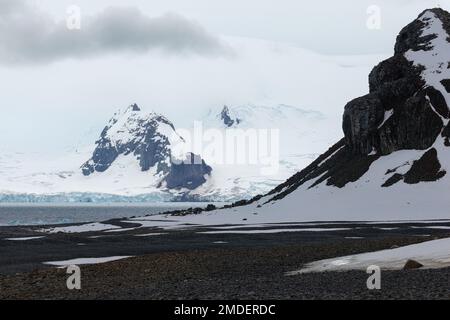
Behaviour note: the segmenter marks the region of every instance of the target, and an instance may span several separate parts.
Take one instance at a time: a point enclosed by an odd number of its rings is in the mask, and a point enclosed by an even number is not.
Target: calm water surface
[[[156,214],[167,211],[195,207],[204,207],[208,203],[162,203],[140,204],[42,204],[0,204],[0,225],[6,226],[25,225],[59,224],[72,223],[103,221],[114,218],[130,217],[135,216],[143,216],[149,214]],[[224,204],[215,204],[219,206]]]

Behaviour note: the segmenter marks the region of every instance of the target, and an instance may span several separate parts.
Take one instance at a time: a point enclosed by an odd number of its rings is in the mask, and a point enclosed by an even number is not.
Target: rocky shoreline
[[[0,299],[147,299],[151,300],[168,299],[194,300],[199,299],[411,299],[450,299],[450,287],[448,283],[450,268],[427,270],[382,271],[382,290],[368,290],[365,284],[369,275],[361,271],[314,273],[286,277],[286,273],[297,269],[306,263],[317,260],[358,253],[374,251],[431,240],[426,236],[394,234],[364,238],[335,236],[328,234],[319,238],[302,235],[306,241],[299,241],[296,234],[286,233],[265,236],[261,234],[252,236],[247,247],[244,242],[236,243],[244,239],[230,236],[220,244],[199,246],[185,234],[177,231],[171,236],[184,241],[185,247],[171,250],[156,250],[152,253],[118,261],[101,264],[80,266],[82,274],[82,289],[69,291],[66,286],[67,275],[66,269],[42,267],[31,272],[11,273],[0,276]],[[433,238],[448,237],[448,232],[440,230]],[[72,235],[80,241],[80,235]],[[258,240],[261,245],[253,245]],[[28,245],[22,244],[22,250]]]

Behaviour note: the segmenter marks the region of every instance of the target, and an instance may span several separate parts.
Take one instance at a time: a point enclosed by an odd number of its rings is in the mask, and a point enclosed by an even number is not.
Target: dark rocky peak
[[[435,33],[424,34],[424,30],[430,27],[437,18],[449,35],[450,33],[450,14],[441,8],[435,8],[433,9],[428,9],[421,13],[417,19],[416,19],[401,30],[397,38],[395,46],[395,54],[403,54],[410,50],[418,51],[421,50],[427,51],[432,49],[431,41],[440,35]]]
[[[369,77],[370,91],[368,95],[356,99],[347,104],[344,114],[343,127],[347,145],[352,153],[366,155],[374,152],[383,155],[402,149],[425,149],[431,146],[443,128],[443,119],[448,119],[450,114],[448,106],[449,97],[446,89],[450,76],[448,65],[450,58],[450,50],[449,33],[445,30],[450,30],[450,15],[441,9],[431,9],[423,12],[419,17],[401,31],[395,46],[395,55],[391,58],[384,61],[374,68]]]
[[[186,142],[177,134],[174,125],[165,117],[154,112],[148,113],[142,112],[138,105],[134,104],[124,110],[116,112],[102,132],[92,156],[81,168],[83,174],[87,176],[97,172],[103,172],[109,169],[120,156],[134,157],[142,171],[147,171],[151,168],[156,168],[155,172],[160,178],[160,186],[170,189],[185,189],[192,190],[206,182],[206,177],[211,174],[211,169],[200,156],[188,153],[183,161],[172,163],[173,145]]]
[[[446,176],[446,170],[441,167],[441,160],[449,157],[445,152],[450,146],[450,14],[442,9],[429,9],[420,14],[418,18],[401,30],[396,43],[394,56],[382,62],[373,69],[369,76],[370,93],[350,101],[345,107],[343,117],[343,131],[345,137],[334,145],[310,165],[267,194],[267,203],[281,199],[301,186],[311,190],[323,184],[343,188],[349,183],[358,181],[376,161],[379,169],[385,167],[385,176],[379,177],[384,183],[376,187],[389,187],[398,183],[414,184],[439,180]],[[423,151],[417,158],[393,166],[392,162],[384,162],[384,157],[400,150],[410,150]]]
[[[89,175],[95,172],[104,172],[109,168],[119,155],[125,155],[133,154],[139,162],[142,171],[146,171],[158,164],[158,172],[164,172],[168,171],[167,157],[170,157],[170,149],[171,139],[182,140],[182,138],[176,134],[173,124],[163,116],[152,112],[148,113],[142,112],[138,106],[135,104],[130,106],[123,111],[116,112],[108,124],[103,130],[94,150],[92,158],[85,163],[82,167],[83,174]]]
[[[231,115],[231,113],[229,107],[225,105],[222,111],[221,110],[220,118],[224,123],[227,127],[231,127],[235,124],[239,124],[241,121],[241,120],[237,118],[233,119]]]
[[[128,111],[137,112],[141,111],[141,110],[137,104],[135,104],[137,103],[130,105],[127,110]]]

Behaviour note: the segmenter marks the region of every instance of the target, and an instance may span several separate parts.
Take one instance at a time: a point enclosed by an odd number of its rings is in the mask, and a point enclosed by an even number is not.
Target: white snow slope
[[[228,107],[230,116],[236,123],[229,128],[221,118],[221,109],[211,110],[201,123],[205,131],[209,129],[220,130],[224,137],[231,131],[238,130],[245,132],[249,130],[277,130],[279,134],[279,144],[277,148],[278,169],[272,173],[264,174],[264,170],[271,167],[268,161],[259,161],[263,156],[258,155],[258,164],[234,164],[218,163],[208,157],[208,154],[203,154],[205,161],[213,167],[213,173],[206,183],[190,194],[216,199],[231,200],[249,199],[258,194],[264,194],[313,161],[327,145],[331,143],[340,129],[336,121],[332,121],[320,112],[308,110],[286,105],[266,106],[247,104],[245,105]],[[273,141],[269,138],[269,146]],[[230,151],[224,149],[224,154]],[[209,145],[214,145],[214,140]],[[258,151],[262,150],[258,145]]]
[[[442,268],[450,266],[450,239],[440,239],[402,247],[398,248],[335,258],[317,261],[307,264],[300,270],[288,273],[288,275],[295,275],[313,272],[339,271],[354,270],[366,270],[369,266],[376,265],[382,269],[393,270],[397,270],[402,269],[407,261],[411,259],[419,262],[426,268]]]
[[[116,261],[129,258],[132,256],[112,256],[112,257],[90,258],[80,258],[68,260],[60,261],[54,261],[44,262],[44,264],[49,265],[55,266],[64,267],[72,265],[86,265],[99,264]]]
[[[95,145],[72,152],[67,156],[52,157],[37,154],[31,155],[24,153],[3,156],[0,160],[0,164],[7,163],[0,171],[0,194],[15,195],[26,194],[49,195],[61,193],[66,193],[68,201],[72,198],[71,193],[100,194],[113,194],[125,196],[144,194],[152,194],[155,200],[163,200],[167,198],[157,187],[162,178],[156,171],[156,165],[146,172],[142,171],[137,158],[132,151],[129,155],[121,154],[105,172],[95,172],[88,176],[83,175],[81,167],[92,155]],[[110,140],[113,147],[119,148],[143,138],[142,125],[160,116],[155,113],[135,112],[131,106],[123,110],[116,112],[109,122],[106,136]],[[170,125],[164,122],[158,121],[154,140],[162,136],[168,137],[171,144],[179,144],[183,141]]]
[[[201,123],[205,130],[213,128],[219,130],[225,135],[227,131],[238,129],[274,129],[279,130],[279,153],[276,157],[279,168],[271,175],[262,175],[262,169],[268,166],[258,160],[258,164],[232,164],[218,163],[206,156],[205,160],[213,169],[212,173],[205,184],[189,194],[210,201],[232,201],[252,197],[258,194],[264,194],[282,182],[301,168],[313,161],[323,149],[335,139],[335,135],[340,129],[336,122],[329,119],[319,112],[306,110],[286,105],[278,105],[273,107],[250,105],[245,105],[229,108],[232,115],[242,120],[240,124],[228,129],[219,118],[222,107],[213,110]],[[41,157],[35,154],[32,159],[27,159],[27,154],[19,154],[5,155],[0,158],[0,164],[5,163],[0,173],[5,178],[0,180],[0,194],[12,194],[31,193],[39,195],[66,193],[69,200],[76,193],[101,194],[110,194],[124,196],[134,196],[150,193],[155,200],[166,200],[186,190],[174,191],[168,194],[157,187],[162,178],[156,171],[156,166],[146,172],[142,172],[139,161],[133,153],[127,155],[121,154],[105,172],[95,172],[87,177],[82,174],[80,166],[92,156],[93,147],[88,147],[67,157]],[[110,121],[107,136],[115,147],[120,147],[126,145],[142,136],[138,124],[158,115],[152,113],[126,111],[118,111]],[[181,136],[168,125],[162,123],[159,128],[160,134],[169,138],[173,152],[181,152],[185,143]]]

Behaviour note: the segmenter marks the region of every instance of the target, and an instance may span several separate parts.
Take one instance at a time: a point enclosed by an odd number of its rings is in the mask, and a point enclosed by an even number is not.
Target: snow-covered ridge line
[[[216,224],[225,223],[235,224],[245,220],[251,223],[299,221],[323,221],[342,220],[346,221],[383,220],[447,219],[450,202],[447,194],[450,184],[450,138],[448,94],[444,84],[450,82],[450,49],[448,41],[450,26],[450,14],[441,9],[429,9],[402,29],[397,39],[394,55],[378,64],[369,75],[370,91],[365,95],[352,100],[345,106],[342,124],[345,138],[336,143],[318,158],[325,161],[315,161],[270,192],[261,197],[237,203],[230,208],[204,213],[202,218],[192,216],[184,220],[197,223],[203,220]]]
[[[286,157],[281,157],[282,163],[280,172],[269,179],[259,177],[259,168],[219,168],[213,172],[213,178],[193,192],[195,199],[209,201],[234,201],[253,198],[256,194],[264,194],[306,165],[329,144],[340,131],[340,122],[333,119],[321,126],[318,119],[310,121],[318,111],[326,114],[346,101],[347,97],[359,94],[367,90],[367,84],[356,80],[364,77],[374,63],[380,59],[381,55],[341,56],[324,56],[285,43],[239,38],[229,38],[230,45],[239,49],[240,57],[231,63],[230,68],[238,67],[240,72],[246,68],[262,66],[263,77],[270,73],[266,88],[277,88],[270,97],[260,99],[253,96],[233,95],[229,101],[213,101],[210,107],[214,116],[219,114],[224,104],[229,105],[230,110],[244,106],[250,109],[256,108],[261,115],[258,119],[270,119],[272,116],[263,116],[263,113],[277,115],[281,122],[272,121],[269,128],[278,127],[286,128],[289,121],[298,127],[291,141],[286,141]],[[122,196],[131,196],[155,192],[161,179],[153,179],[154,171],[143,172],[132,153],[127,157],[120,156],[113,168],[99,174],[94,173],[86,179],[80,176],[79,166],[92,157],[92,147],[104,126],[96,125],[89,137],[80,141],[75,155],[74,145],[68,146],[71,151],[61,155],[61,159],[50,159],[44,164],[40,163],[41,154],[35,157],[25,156],[26,163],[18,165],[12,160],[0,153],[0,193],[66,194],[74,192],[89,192],[97,194],[116,194]],[[179,131],[181,122],[188,127],[193,119],[182,119],[175,117],[166,117]],[[117,141],[113,138],[116,148],[118,143],[127,139],[126,131],[119,133]],[[295,109],[312,110],[312,114],[303,114],[307,121],[300,120],[302,113]],[[150,103],[142,108],[143,114],[153,114],[143,110],[150,110],[156,106]],[[88,142],[89,153],[81,155],[78,151],[85,147]],[[179,201],[185,198],[177,193],[173,196]],[[297,116],[282,115],[289,110]],[[250,119],[243,119],[242,125],[248,125]],[[156,113],[164,113],[163,108],[155,109]],[[181,102],[179,107],[184,109],[188,107]],[[99,197],[95,196],[94,201],[104,201]],[[302,94],[298,88],[302,88],[307,94]],[[140,113],[131,109],[129,114]],[[266,121],[259,126],[268,127]],[[85,117],[90,118],[90,114],[86,112]],[[104,124],[108,125],[109,116]],[[137,97],[128,97],[131,101]],[[36,200],[29,198],[30,203]],[[288,86],[280,85],[287,82]],[[328,81],[323,81],[325,75]],[[111,115],[117,110],[113,109]]]
[[[424,38],[432,37],[433,38],[427,45],[427,49],[423,49],[416,51],[411,49],[405,53],[405,57],[417,67],[423,67],[421,75],[427,85],[433,87],[442,93],[446,100],[447,106],[450,106],[450,94],[443,85],[442,81],[450,79],[450,62],[449,60],[450,44],[449,40],[450,36],[443,27],[443,23],[439,17],[433,12],[428,10],[418,19],[425,24],[421,36]]]
[[[230,129],[280,129],[280,170],[274,175],[261,177],[261,168],[266,165],[230,165],[210,164],[213,169],[211,175],[205,177],[206,182],[193,190],[189,188],[172,189],[164,181],[171,167],[170,159],[179,149],[173,150],[171,136],[179,137],[178,142],[183,143],[183,139],[166,118],[153,112],[142,111],[137,105],[131,105],[127,109],[118,111],[109,121],[93,148],[85,148],[75,157],[46,160],[43,168],[38,171],[23,172],[20,177],[8,172],[2,173],[0,167],[0,175],[8,173],[5,179],[0,179],[0,201],[12,203],[17,202],[78,202],[82,203],[123,202],[174,201],[232,202],[244,199],[250,199],[259,194],[263,194],[274,188],[297,170],[311,162],[319,153],[322,147],[330,143],[338,130],[338,120],[332,130],[332,121],[318,112],[285,105],[263,106],[249,104],[228,107],[229,112],[238,112],[242,122]],[[223,106],[219,106],[201,121],[205,129],[227,129],[220,117]],[[150,156],[141,150],[155,150],[155,157]],[[78,167],[84,162],[82,170]],[[67,163],[67,167],[60,166]]]
[[[112,257],[90,258],[79,258],[61,261],[55,261],[43,262],[43,264],[61,267],[64,267],[72,265],[88,265],[99,264],[116,261],[133,257],[134,256],[112,256]]]

